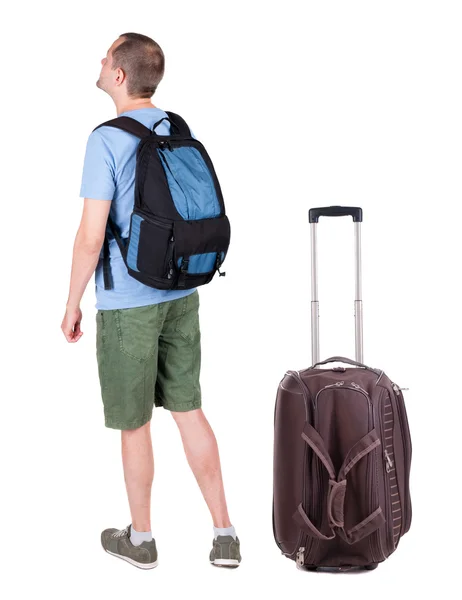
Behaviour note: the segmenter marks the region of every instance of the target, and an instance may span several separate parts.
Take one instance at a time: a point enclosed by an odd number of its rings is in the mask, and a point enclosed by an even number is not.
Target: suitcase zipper
[[[318,391],[315,397],[314,403],[314,408],[316,411],[317,407],[317,403],[320,393],[327,389],[337,387],[341,387],[343,386],[345,382],[344,381],[341,381],[325,386]]]
[[[369,506],[371,511],[376,509],[378,503],[380,503],[380,496],[378,492],[379,477],[378,470],[378,461],[381,456],[380,451],[376,450],[368,457],[367,475],[370,483],[368,496]],[[376,563],[380,562],[386,558],[383,548],[381,531],[378,529],[370,535],[369,541],[372,561]],[[353,386],[368,397],[370,403],[369,406],[372,411],[372,426],[375,426],[375,416],[376,412],[375,408],[373,409],[369,394],[357,384]],[[381,427],[379,410],[377,411],[379,423],[377,424]]]
[[[317,407],[317,401],[320,393],[327,389],[335,387],[343,387],[343,389],[349,389],[355,391],[364,395],[368,401],[369,407],[371,403],[370,397],[367,391],[357,384],[353,382],[346,386],[344,381],[340,381],[333,384],[328,385],[321,388],[316,395],[314,404],[315,410]]]
[[[294,371],[287,371],[286,374],[293,378],[297,383],[302,391],[302,394],[304,398],[305,410],[305,417],[307,421],[309,414],[308,411],[308,407],[309,397],[308,399],[309,392],[301,378],[298,372]]]
[[[362,391],[368,398],[369,396],[369,395],[367,391],[365,390],[360,386],[354,382],[351,382],[351,385],[356,389]]]
[[[397,405],[398,420],[400,425],[401,434],[403,442],[403,455],[405,467],[404,479],[405,479],[403,494],[402,508],[403,512],[402,524],[400,533],[400,537],[409,527],[410,512],[409,507],[409,491],[408,487],[409,483],[409,457],[408,438],[406,435],[401,406],[402,395],[401,390],[408,388],[400,388],[396,383],[391,383],[397,399],[396,403]],[[407,424],[407,417],[406,422]]]
[[[384,453],[386,465],[386,471],[388,474],[393,467],[393,462],[387,450],[385,449]]]
[[[315,539],[309,537],[301,530],[296,544],[299,548],[296,554],[296,563],[303,566],[305,559],[305,549],[308,557],[314,545]],[[300,376],[299,372],[295,371],[288,371],[285,373],[295,379],[301,390],[303,395],[305,407],[305,418],[307,422],[309,417],[308,405],[310,393]],[[306,507],[307,500],[306,487],[306,475],[303,476],[303,485],[302,496],[305,509]],[[307,468],[307,462],[308,446],[304,450],[303,469],[303,473],[306,474]],[[311,486],[311,492],[314,493],[314,486]]]
[[[391,493],[389,474],[394,465],[393,461],[388,450],[384,447],[383,454],[383,474],[385,490],[385,506],[384,506],[386,518],[386,533],[385,540],[386,542],[387,556],[383,550],[383,546],[381,549],[384,560],[394,551],[395,547],[394,543],[392,514]],[[385,425],[380,410],[377,411],[382,441],[385,442]],[[380,543],[381,545],[381,539],[380,532],[378,532]]]

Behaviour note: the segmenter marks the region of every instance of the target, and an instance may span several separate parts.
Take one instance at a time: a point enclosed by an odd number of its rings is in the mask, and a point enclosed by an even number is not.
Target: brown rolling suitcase
[[[395,551],[401,538],[409,529],[411,521],[411,505],[409,481],[412,448],[402,390],[383,371],[363,365],[361,275],[361,234],[362,209],[353,207],[328,207],[310,209],[312,269],[312,309],[311,322],[313,367],[298,371],[287,371],[279,385],[276,399],[274,429],[273,512],[274,537],[282,553],[296,562],[299,567],[311,570],[321,567],[345,568],[358,567],[373,569]],[[317,268],[316,233],[319,216],[353,216],[355,230],[356,296],[355,303],[356,361],[336,356],[319,363],[319,306],[317,294]],[[335,366],[331,363],[343,363],[351,366]]]

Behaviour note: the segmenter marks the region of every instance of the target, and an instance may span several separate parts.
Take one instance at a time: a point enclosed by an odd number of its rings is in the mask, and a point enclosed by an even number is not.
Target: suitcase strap
[[[367,455],[381,443],[375,428],[370,431],[349,450],[337,475],[331,458],[320,435],[309,423],[305,423],[304,429],[301,435],[305,442],[309,445],[319,458],[329,474],[329,488],[327,502],[327,511],[330,534],[325,536],[309,519],[301,502],[292,517],[306,533],[321,540],[333,540],[337,534],[349,544],[353,544],[369,535],[386,522],[380,506],[363,520],[347,531],[344,527],[344,505],[347,482],[347,475],[356,463]]]

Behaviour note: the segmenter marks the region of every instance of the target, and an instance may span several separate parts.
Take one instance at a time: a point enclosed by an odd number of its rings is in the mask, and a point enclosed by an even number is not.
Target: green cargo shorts
[[[134,308],[109,310],[99,310],[96,315],[97,325],[97,358],[106,426],[115,429],[136,429],[151,420],[153,406],[161,406],[172,411],[190,411],[201,407],[200,369],[201,357],[198,289],[190,294],[181,298],[152,305]]]

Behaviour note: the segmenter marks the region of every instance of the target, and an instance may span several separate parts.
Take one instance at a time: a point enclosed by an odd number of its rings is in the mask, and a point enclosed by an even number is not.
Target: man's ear
[[[116,77],[115,81],[116,85],[120,85],[124,82],[126,77],[124,71],[120,68],[119,67],[116,71]]]

